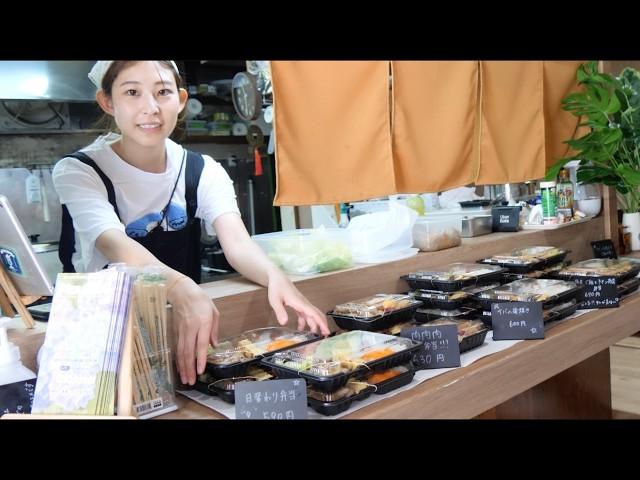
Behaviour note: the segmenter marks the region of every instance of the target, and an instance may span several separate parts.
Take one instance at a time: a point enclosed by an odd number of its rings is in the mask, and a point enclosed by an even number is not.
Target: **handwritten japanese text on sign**
[[[542,307],[542,303],[538,302],[506,302],[492,304],[491,312],[491,316],[493,331],[493,340],[539,339],[544,338],[544,328]]]
[[[460,366],[460,355],[457,331],[457,325],[453,324],[449,325],[444,325],[430,326],[428,324],[420,326],[402,329],[400,336],[422,342],[424,347],[413,355],[413,362],[417,369],[429,369],[455,367]]]
[[[235,385],[235,397],[236,419],[263,420],[283,420],[306,419],[308,415],[306,388],[306,383],[304,379],[284,379],[256,382],[240,382]]]

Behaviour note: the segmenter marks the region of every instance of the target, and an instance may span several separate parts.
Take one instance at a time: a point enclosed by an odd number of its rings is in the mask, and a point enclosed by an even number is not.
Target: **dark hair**
[[[103,76],[101,84],[101,88],[109,98],[111,97],[113,84],[116,78],[121,71],[132,64],[138,61],[113,61]],[[105,113],[96,123],[96,128],[104,129],[105,133],[109,131],[117,131],[118,129],[113,117]],[[172,71],[178,89],[183,88],[184,84],[182,77],[174,68],[170,61],[159,61],[157,62],[166,67]],[[178,116],[177,128],[182,123],[186,114],[184,109]]]

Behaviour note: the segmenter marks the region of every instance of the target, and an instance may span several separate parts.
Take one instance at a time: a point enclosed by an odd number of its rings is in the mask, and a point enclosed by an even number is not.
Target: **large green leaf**
[[[617,169],[618,173],[628,184],[637,186],[640,185],[640,171],[631,168],[625,165],[618,165]]]
[[[614,128],[616,129],[609,129],[611,130],[603,135],[602,142],[605,144],[611,144],[618,141],[622,139],[622,131],[618,128]]]

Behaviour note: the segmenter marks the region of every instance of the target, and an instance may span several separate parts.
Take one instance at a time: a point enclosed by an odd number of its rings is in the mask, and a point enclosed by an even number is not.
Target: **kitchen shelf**
[[[189,98],[197,99],[199,101],[204,105],[229,106],[233,107],[233,103],[231,99],[227,100],[215,95],[210,95],[190,94]]]
[[[245,135],[237,136],[228,136],[206,135],[202,135],[190,136],[184,135],[177,141],[185,143],[207,143],[230,144],[248,144],[247,139]],[[265,135],[265,146],[268,142],[269,137]]]
[[[180,142],[189,143],[208,143],[231,144],[247,144],[246,136],[229,136],[207,135],[197,135],[193,136],[183,135],[179,140]]]

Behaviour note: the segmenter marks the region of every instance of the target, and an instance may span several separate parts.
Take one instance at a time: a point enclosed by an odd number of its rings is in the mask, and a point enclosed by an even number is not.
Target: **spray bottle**
[[[30,413],[35,387],[36,374],[24,366],[21,361],[20,352],[18,346],[8,341],[7,326],[12,320],[7,317],[0,317],[0,415],[7,413]]]

